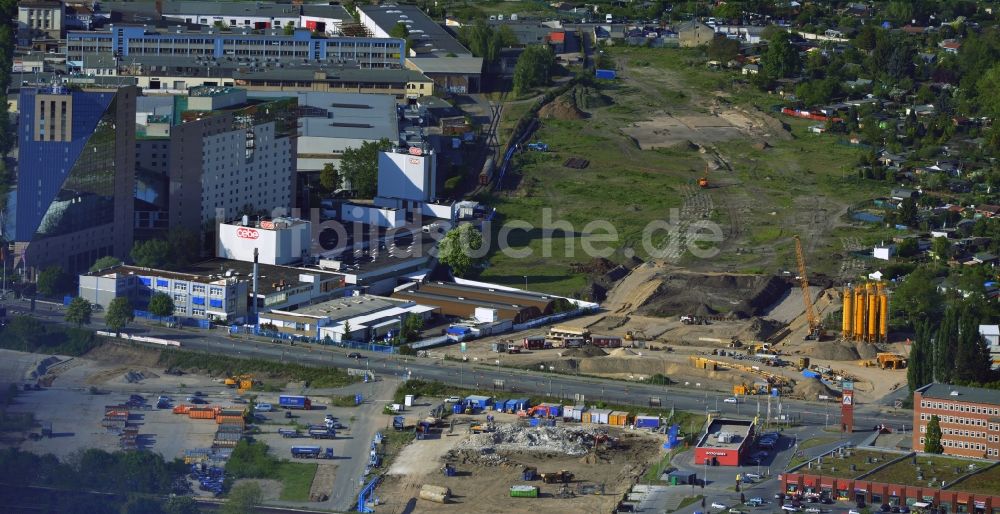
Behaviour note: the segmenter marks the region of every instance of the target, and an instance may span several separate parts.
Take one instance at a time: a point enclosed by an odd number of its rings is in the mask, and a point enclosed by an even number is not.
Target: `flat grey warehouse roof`
[[[422,11],[417,5],[384,5],[380,6],[358,5],[357,9],[388,33],[399,22],[405,22],[409,29],[413,50],[419,54],[425,51],[429,51],[469,56],[471,52],[446,30]]]

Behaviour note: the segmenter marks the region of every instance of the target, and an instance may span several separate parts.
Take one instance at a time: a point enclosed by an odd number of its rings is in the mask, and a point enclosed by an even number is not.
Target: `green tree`
[[[929,319],[933,325],[939,317],[941,307],[944,303],[934,281],[935,273],[925,265],[917,268],[903,279],[897,287],[893,297],[893,310],[898,322],[908,327],[913,327],[918,320]]]
[[[424,321],[420,315],[410,314],[405,317],[402,324],[401,339],[403,343],[409,343],[417,340],[419,336],[419,332],[423,329]]]
[[[768,47],[764,54],[762,59],[763,69],[767,76],[774,79],[790,77],[796,75],[799,71],[799,55],[798,50],[791,42],[791,36],[787,32],[775,34],[772,40],[768,42]]]
[[[401,22],[397,22],[389,31],[389,37],[394,38],[403,39],[407,39],[410,35],[409,28],[406,23]]]
[[[946,309],[939,325],[935,338],[934,365],[934,379],[939,382],[946,383],[951,381],[955,365],[956,351],[955,336],[958,330],[958,314],[956,305],[951,305]]]
[[[917,329],[908,360],[907,377],[908,388],[912,392],[916,389],[933,381],[933,351],[930,326],[925,320],[917,325]]]
[[[189,229],[182,227],[175,227],[168,232],[167,237],[167,242],[170,247],[170,256],[169,261],[164,265],[169,269],[181,269],[186,267],[200,258],[200,250],[199,237],[197,233]]]
[[[320,173],[320,177],[319,178],[321,186],[329,193],[341,188],[341,178],[337,170],[332,163],[326,163]]]
[[[109,329],[116,333],[120,333],[128,323],[134,320],[134,313],[133,308],[129,300],[124,297],[117,297],[110,302],[105,317],[105,323]]]
[[[1000,63],[990,68],[977,82],[977,92],[979,93],[976,98],[982,111],[986,114],[995,118],[1000,117]]]
[[[201,512],[193,498],[186,496],[176,496],[171,498],[170,498],[164,503],[163,508],[164,514],[201,514]]]
[[[448,265],[454,274],[461,277],[466,275],[482,260],[485,248],[482,235],[475,227],[468,223],[463,223],[446,234],[438,244],[438,262]]]
[[[159,317],[164,317],[173,315],[175,309],[175,305],[173,300],[167,293],[157,292],[150,298],[148,306],[148,311],[152,314]]]
[[[255,508],[261,504],[263,500],[263,493],[259,485],[255,482],[244,482],[233,487],[229,494],[228,500],[224,505],[222,511],[225,514],[244,514],[254,512]]]
[[[42,295],[50,296],[65,288],[65,275],[61,267],[57,266],[50,266],[41,271],[37,279],[37,289]]]
[[[943,260],[947,260],[950,256],[951,245],[946,237],[935,237],[932,242],[932,246],[931,250],[935,258]]]
[[[294,22],[290,21],[283,27],[283,32],[285,36],[290,36],[294,34],[295,30]]]
[[[927,425],[923,451],[927,453],[941,454],[945,451],[941,443],[942,432],[940,426],[940,420],[937,415],[933,415]]]
[[[163,514],[164,511],[159,500],[135,495],[129,495],[128,499],[121,509],[121,514]]]
[[[87,300],[81,297],[75,297],[70,303],[67,308],[65,316],[65,320],[68,322],[73,323],[80,327],[85,324],[90,324],[93,309],[91,303]]]
[[[89,272],[95,272],[100,270],[110,268],[122,264],[121,260],[115,257],[111,256],[106,256],[100,258],[95,261],[89,269]]]
[[[377,142],[365,141],[359,148],[349,148],[345,150],[341,159],[341,172],[352,189],[358,192],[359,198],[373,198],[377,192],[378,158],[379,152],[391,150],[391,144],[386,138]]]
[[[725,63],[737,57],[739,53],[740,46],[738,41],[719,35],[714,38],[707,46],[706,53],[710,60],[718,61]]]
[[[140,242],[136,242],[130,252],[130,256],[135,264],[141,267],[161,269],[169,262],[171,255],[171,248],[169,242],[159,239],[149,239],[151,240]]]
[[[988,347],[978,331],[979,320],[971,308],[965,307],[959,320],[959,330],[957,347],[955,351],[955,367],[953,373],[953,378],[958,381],[981,384],[989,381],[991,377],[991,368],[992,362]]]
[[[526,48],[518,59],[515,68],[513,78],[513,87],[515,94],[520,94],[532,88],[547,85],[550,80],[550,72],[554,62],[554,55],[551,49],[546,45],[534,45]]]

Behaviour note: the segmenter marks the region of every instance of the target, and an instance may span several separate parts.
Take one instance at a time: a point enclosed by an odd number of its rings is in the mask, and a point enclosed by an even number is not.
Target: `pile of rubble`
[[[525,451],[559,453],[576,456],[586,454],[593,445],[595,430],[577,427],[569,428],[545,426],[533,427],[523,427],[511,424],[498,425],[493,432],[476,434],[459,444],[457,448],[478,449],[491,448],[495,451]]]

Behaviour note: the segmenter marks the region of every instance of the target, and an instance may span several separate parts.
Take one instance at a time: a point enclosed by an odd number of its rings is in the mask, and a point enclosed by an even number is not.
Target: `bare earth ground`
[[[526,452],[498,452],[504,463],[495,465],[479,457],[475,451],[461,451],[453,461],[458,476],[446,477],[439,471],[449,450],[468,437],[466,434],[443,436],[439,439],[416,441],[404,449],[393,464],[378,491],[380,507],[388,512],[496,512],[533,514],[539,512],[611,512],[621,496],[644,471],[647,465],[661,458],[662,438],[637,431],[611,429],[611,435],[621,437],[625,448],[576,457],[559,454]],[[569,488],[574,494],[566,498],[557,497],[562,485],[522,481],[521,470],[524,465],[534,466],[541,472],[551,472],[565,469],[576,475]],[[445,505],[418,499],[419,490],[425,484],[449,487],[454,498]],[[539,485],[541,494],[538,499],[513,498],[509,497],[509,486],[519,484]],[[604,495],[575,493],[581,484],[604,489]],[[499,415],[498,423],[514,419],[509,415]]]

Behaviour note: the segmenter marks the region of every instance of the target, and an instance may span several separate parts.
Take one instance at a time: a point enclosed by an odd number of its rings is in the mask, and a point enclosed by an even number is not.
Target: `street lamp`
[[[525,286],[524,288],[527,292],[528,288],[528,276],[526,275],[523,276],[525,282]]]

